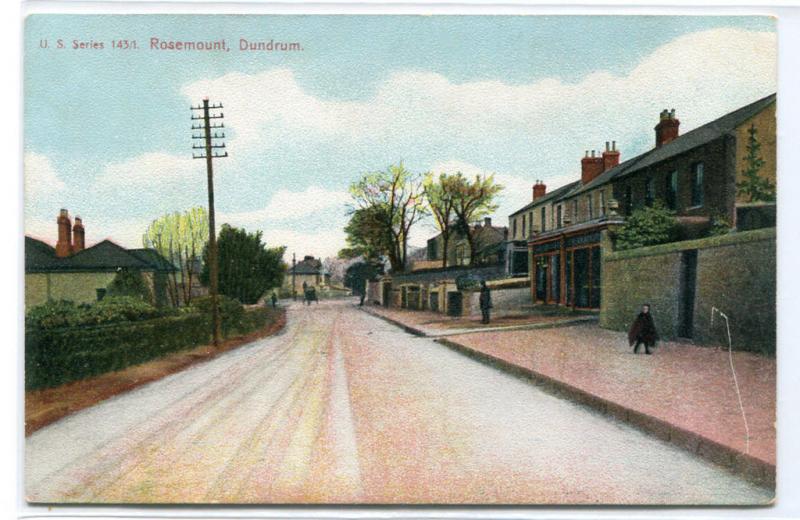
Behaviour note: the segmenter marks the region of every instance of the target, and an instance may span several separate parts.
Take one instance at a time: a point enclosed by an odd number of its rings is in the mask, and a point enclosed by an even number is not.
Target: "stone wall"
[[[600,322],[601,326],[617,330],[627,330],[643,302],[650,303],[657,327],[662,338],[669,339],[679,336],[681,299],[681,260],[684,252],[697,251],[697,262],[695,292],[692,320],[692,340],[697,343],[724,345],[727,341],[724,321],[717,314],[711,327],[712,306],[717,308],[729,316],[733,348],[771,353],[775,350],[776,332],[776,259],[775,227],[695,240],[679,242],[606,254],[603,260],[603,285]]]
[[[530,305],[530,291],[529,287],[520,287],[518,288],[509,288],[491,289],[492,309],[493,312],[512,310],[518,310],[524,305]],[[465,313],[474,316],[481,314],[479,302],[480,291],[464,291]]]

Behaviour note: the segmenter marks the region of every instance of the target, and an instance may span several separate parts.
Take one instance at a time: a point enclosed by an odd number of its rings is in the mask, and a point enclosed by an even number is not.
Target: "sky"
[[[216,221],[261,231],[268,246],[285,245],[289,255],[332,256],[345,245],[343,228],[347,221],[348,186],[365,172],[381,170],[401,160],[412,172],[455,172],[492,174],[505,188],[493,221],[507,226],[507,215],[530,201],[532,184],[541,178],[550,190],[579,178],[584,150],[603,149],[605,141],[615,140],[624,160],[652,148],[659,111],[674,107],[683,133],[776,90],[777,44],[774,19],[766,17],[501,16],[30,15],[25,22],[24,123],[25,233],[55,244],[57,213],[61,207],[84,219],[87,245],[108,238],[126,247],[139,247],[148,224],[163,214],[207,205],[205,161],[192,160],[190,106],[207,97],[224,105],[228,157],[215,162]],[[150,49],[151,37],[166,41],[226,41],[229,51],[182,51]],[[299,43],[297,51],[240,51],[241,40]],[[411,245],[422,245],[436,231],[426,222],[412,232]],[[114,39],[136,40],[137,49],[111,48]],[[72,49],[73,41],[102,44],[103,49]]]

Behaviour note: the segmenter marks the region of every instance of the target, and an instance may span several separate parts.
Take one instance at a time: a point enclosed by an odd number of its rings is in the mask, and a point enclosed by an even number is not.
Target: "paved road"
[[[49,502],[416,503],[748,503],[769,501],[769,493],[676,448],[451,351],[427,339],[413,337],[345,302],[325,302],[310,307],[292,306],[285,331],[73,415],[34,433],[26,442],[26,489],[29,500]]]

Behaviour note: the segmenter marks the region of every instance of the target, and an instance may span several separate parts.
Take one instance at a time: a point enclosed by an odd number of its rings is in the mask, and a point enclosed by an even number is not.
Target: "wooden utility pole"
[[[222,104],[210,105],[207,96],[201,106],[191,107],[191,111],[202,111],[202,115],[192,115],[191,119],[202,121],[202,123],[192,125],[192,130],[202,130],[201,134],[197,135],[193,134],[193,139],[202,139],[205,143],[198,145],[193,145],[193,149],[204,150],[197,154],[193,153],[193,159],[206,159],[208,194],[209,230],[208,256],[210,279],[210,294],[212,302],[212,323],[213,345],[219,346],[221,339],[221,320],[218,297],[218,255],[216,238],[214,200],[213,175],[213,159],[228,157],[227,152],[219,153],[214,149],[224,149],[226,144],[212,141],[216,139],[221,139],[225,137],[224,133],[216,131],[224,127],[223,123],[211,124],[211,119],[223,119],[223,113],[211,113],[211,111],[223,108]]]
[[[292,287],[293,301],[296,301],[297,297],[296,290],[295,276],[296,264],[296,256],[294,252],[293,251],[292,264]]]

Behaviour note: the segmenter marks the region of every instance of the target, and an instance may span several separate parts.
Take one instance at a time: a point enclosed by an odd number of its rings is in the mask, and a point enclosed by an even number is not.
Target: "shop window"
[[[591,273],[590,306],[593,308],[600,308],[601,284],[601,272],[600,247],[591,247]]]
[[[537,301],[545,301],[546,297],[547,273],[547,257],[539,256],[535,258],[536,280],[536,297]]]
[[[550,297],[549,302],[556,303],[560,302],[560,254],[554,254],[549,257],[550,261],[549,263],[550,275]]]

